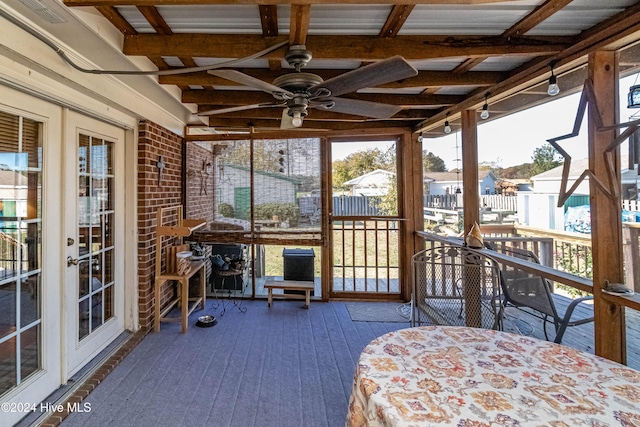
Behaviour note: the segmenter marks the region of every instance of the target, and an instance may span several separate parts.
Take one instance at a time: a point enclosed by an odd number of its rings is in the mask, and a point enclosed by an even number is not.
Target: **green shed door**
[[[234,210],[236,218],[241,219],[249,220],[250,206],[250,187],[234,187]]]

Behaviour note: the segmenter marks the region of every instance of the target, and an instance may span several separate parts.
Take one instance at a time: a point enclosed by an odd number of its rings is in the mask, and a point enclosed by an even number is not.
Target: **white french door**
[[[74,113],[68,112],[65,129],[64,202],[67,207],[64,226],[66,246],[64,300],[64,330],[66,345],[66,374],[67,378],[79,369],[124,330],[124,246],[124,181],[124,130]]]
[[[0,402],[14,404],[29,402],[39,402],[60,385],[61,373],[60,320],[61,304],[60,245],[61,214],[59,201],[60,187],[60,169],[52,166],[61,163],[60,137],[61,133],[61,109],[48,103],[0,85],[0,214]],[[11,425],[23,416],[24,412],[7,411],[0,416],[7,425]]]

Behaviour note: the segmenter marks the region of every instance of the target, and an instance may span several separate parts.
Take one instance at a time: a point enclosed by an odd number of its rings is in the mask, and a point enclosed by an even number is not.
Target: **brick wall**
[[[139,319],[141,328],[145,330],[153,328],[154,298],[153,292],[155,275],[156,243],[156,216],[158,208],[178,205],[182,203],[182,154],[183,142],[181,137],[151,122],[144,121],[139,124],[138,145],[138,254],[139,268],[138,272],[139,284]],[[162,173],[162,180],[158,186],[158,170],[157,163],[161,155],[165,166]],[[163,301],[170,297],[173,291],[172,286],[165,286]],[[172,244],[171,240],[165,238],[165,244]]]
[[[209,222],[213,221],[214,217],[214,184],[213,169],[214,161],[213,152],[195,143],[188,143],[186,146],[186,163],[187,167],[186,176],[186,195],[185,206],[186,218],[197,219],[204,219]],[[211,172],[207,172],[207,164],[210,165]]]

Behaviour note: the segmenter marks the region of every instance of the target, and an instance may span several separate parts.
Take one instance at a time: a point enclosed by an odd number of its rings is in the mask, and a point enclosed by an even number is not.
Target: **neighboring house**
[[[355,178],[344,183],[344,185],[350,187],[350,195],[355,196],[381,196],[387,194],[389,191],[392,180],[395,179],[396,174],[385,170],[378,169]]]
[[[533,185],[532,192],[539,193],[559,194],[560,189],[564,164],[557,167],[531,177],[531,181]],[[621,198],[633,200],[637,199],[638,187],[637,165],[634,169],[625,168],[621,170]],[[567,183],[567,189],[571,188],[583,171],[589,168],[589,162],[587,158],[584,159],[572,160]],[[575,195],[589,195],[589,179],[587,176],[578,186],[573,193]],[[628,157],[626,156],[621,156],[621,165],[626,166]]]
[[[462,173],[452,172],[425,172],[424,176],[425,194],[434,195],[440,195],[455,194],[459,188],[462,193]],[[495,194],[496,190],[496,183],[498,180],[497,176],[490,170],[478,171],[478,183],[480,195]]]
[[[221,169],[219,180],[216,184],[216,205],[223,203],[233,206],[237,218],[242,218],[242,212],[248,211],[250,203],[251,193],[250,195],[251,181],[250,168],[242,166],[225,163]],[[253,194],[255,205],[270,203],[296,203],[297,190],[299,183],[297,179],[278,173],[259,171],[255,170],[253,178],[255,187],[261,189]]]
[[[532,191],[518,193],[518,219],[521,224],[533,227],[565,230],[565,215],[568,207],[572,206],[589,204],[588,198],[589,192],[589,178],[587,177],[581,182],[562,207],[557,207],[564,165],[561,165],[530,178],[533,184]],[[637,198],[638,180],[637,168],[621,170],[622,199],[632,199]],[[567,183],[567,190],[575,183],[584,170],[588,169],[588,159],[572,160]],[[621,156],[621,165],[628,165],[627,156]]]

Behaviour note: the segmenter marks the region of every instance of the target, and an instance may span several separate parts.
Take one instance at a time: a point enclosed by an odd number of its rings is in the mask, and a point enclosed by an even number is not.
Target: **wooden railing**
[[[583,250],[591,252],[590,237],[578,234],[520,226],[516,225],[482,225],[482,231],[484,238],[498,244],[502,242],[506,244],[513,243],[514,239],[519,241],[523,238],[536,242],[539,249],[533,244],[533,252],[540,257],[543,264],[549,261],[542,248],[549,243],[547,239],[553,239],[554,252],[563,245],[573,245],[574,251]],[[633,288],[636,292],[634,296],[626,297],[602,294],[603,298],[611,302],[636,310],[640,310],[640,267],[637,266],[640,243],[640,224],[632,223],[624,223],[623,228],[626,283],[628,287]],[[497,253],[493,253],[494,257],[498,262],[517,267],[546,278],[552,281],[589,293],[593,293],[593,284],[591,278],[586,276],[585,272],[580,275],[566,271],[558,263],[558,257],[554,255],[554,263],[547,265],[540,265],[531,263]],[[451,243],[451,239],[433,233],[423,232],[418,232],[418,236],[424,237],[428,248],[431,242],[444,242]],[[453,240],[460,243],[461,239]]]
[[[571,272],[580,276],[591,278],[591,236],[578,233],[566,232],[522,226],[517,225],[482,225],[483,235],[493,238],[503,236],[516,236],[529,238],[534,242],[542,238],[553,239],[553,263],[542,263],[563,271]],[[636,292],[640,293],[640,268],[637,264],[640,259],[640,223],[623,223],[622,231],[623,237],[623,252],[625,268],[625,284]],[[542,259],[548,259],[536,250],[532,250]]]

